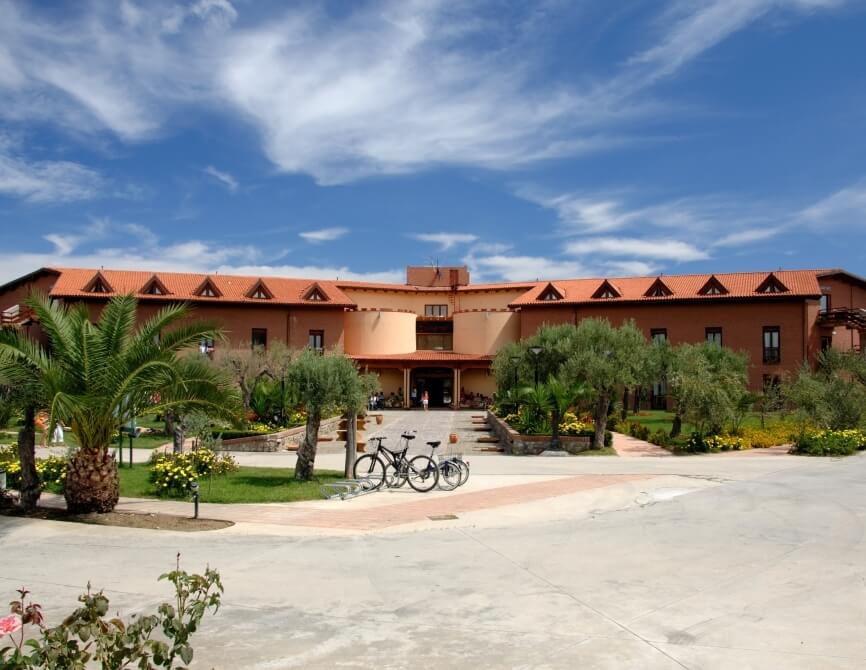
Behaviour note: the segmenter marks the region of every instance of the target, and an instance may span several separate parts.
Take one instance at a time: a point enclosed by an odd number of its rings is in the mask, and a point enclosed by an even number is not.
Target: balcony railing
[[[778,364],[780,361],[780,351],[779,347],[764,347],[763,354],[763,362],[766,364]]]
[[[32,320],[33,316],[32,310],[25,306],[19,304],[8,308],[0,312],[0,325],[6,326],[23,324]]]

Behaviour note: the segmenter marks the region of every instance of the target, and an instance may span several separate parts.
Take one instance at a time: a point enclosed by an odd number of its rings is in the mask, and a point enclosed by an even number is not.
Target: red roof
[[[166,272],[58,268],[59,276],[50,293],[52,297],[72,298],[77,297],[94,297],[105,298],[117,295],[133,294],[141,300],[155,299],[164,300],[168,299],[203,302],[233,302],[290,305],[304,305],[320,307],[351,307],[355,304],[332,281],[270,277],[258,277],[230,275]],[[112,292],[94,293],[86,290],[99,274],[111,288]],[[155,276],[167,291],[168,295],[150,295],[143,292]],[[218,296],[208,297],[195,294],[208,280],[217,288]],[[272,297],[264,298],[253,298],[253,290],[262,283]],[[305,298],[316,285],[328,300],[310,300]]]
[[[400,354],[358,355],[350,356],[356,360],[371,361],[391,361],[398,362],[403,361],[408,362],[415,361],[438,362],[444,363],[453,362],[490,361],[494,358],[488,355],[483,355],[460,353],[446,351],[421,350],[412,352]]]
[[[819,297],[821,292],[814,269],[793,271],[759,272],[716,274],[666,275],[661,278],[665,285],[671,291],[671,295],[653,296],[645,295],[657,280],[657,276],[612,278],[607,279],[593,278],[555,281],[555,287],[564,294],[561,300],[548,301],[538,300],[550,282],[539,282],[523,296],[512,302],[510,306],[552,306],[564,304],[629,302],[633,301],[658,302],[700,299],[720,300],[734,298],[779,297]],[[775,293],[761,293],[757,291],[771,274],[789,290]],[[701,289],[713,275],[728,291],[724,294],[700,294]],[[605,282],[615,288],[621,297],[607,298],[593,298]]]

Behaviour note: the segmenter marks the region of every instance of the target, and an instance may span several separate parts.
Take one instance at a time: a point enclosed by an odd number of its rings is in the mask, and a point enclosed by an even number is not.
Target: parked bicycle
[[[391,450],[381,444],[387,437],[371,437],[368,441],[377,443],[375,453],[362,455],[356,462],[353,471],[354,479],[367,479],[376,490],[384,484],[390,488],[397,488],[408,482],[413,489],[419,492],[427,492],[435,488],[439,480],[439,468],[430,456],[419,454],[410,459],[406,457],[410,441],[416,438],[413,433],[405,433],[401,435],[403,449]]]
[[[440,473],[439,482],[440,489],[448,491],[453,490],[466,483],[469,477],[469,463],[463,459],[462,454],[453,454],[446,456],[440,456],[438,465]]]

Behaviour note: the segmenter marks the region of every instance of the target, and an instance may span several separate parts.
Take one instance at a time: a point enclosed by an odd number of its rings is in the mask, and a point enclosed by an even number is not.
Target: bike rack
[[[373,482],[368,478],[361,479],[350,479],[340,480],[321,485],[320,492],[323,498],[330,500],[346,500],[370,493],[372,493],[378,490]]]

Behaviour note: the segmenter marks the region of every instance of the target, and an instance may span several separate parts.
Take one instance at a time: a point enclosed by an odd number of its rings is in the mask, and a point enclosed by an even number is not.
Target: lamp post
[[[517,388],[518,380],[518,364],[522,358],[518,356],[512,356],[510,359],[514,367],[514,378],[513,387]]]
[[[535,386],[537,387],[539,383],[539,356],[543,349],[543,348],[539,346],[529,347],[529,351],[533,354],[534,363],[535,381]]]

